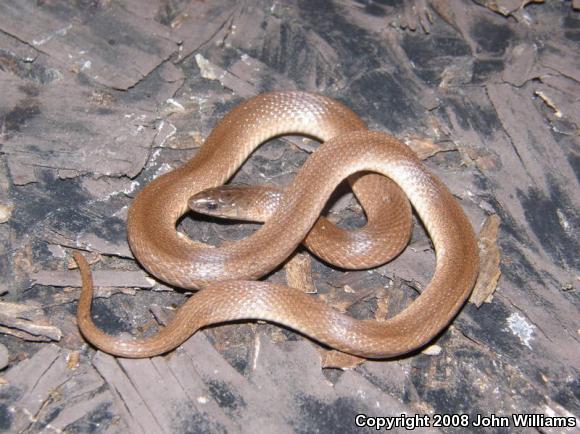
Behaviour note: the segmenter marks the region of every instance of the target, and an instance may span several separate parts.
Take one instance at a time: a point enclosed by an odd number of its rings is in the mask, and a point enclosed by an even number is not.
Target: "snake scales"
[[[159,177],[142,189],[133,202],[128,216],[128,239],[134,255],[149,272],[169,284],[199,290],[181,307],[168,325],[151,337],[125,339],[104,334],[91,320],[92,280],[87,262],[79,252],[74,253],[84,281],[76,315],[82,335],[99,349],[118,356],[134,358],[158,355],[176,348],[200,328],[213,324],[239,320],[264,320],[287,326],[340,351],[370,358],[384,358],[404,354],[425,345],[453,319],[470,293],[478,272],[478,251],[473,229],[457,202],[445,186],[425,168],[412,151],[400,141],[384,133],[369,131],[357,115],[338,102],[319,95],[301,92],[275,92],[256,96],[236,107],[218,123],[196,155],[183,166]],[[288,287],[255,281],[283,262],[304,239],[311,250],[327,261],[346,268],[369,267],[380,264],[398,254],[408,241],[410,230],[410,209],[407,198],[426,227],[436,250],[436,267],[432,280],[417,299],[403,311],[385,322],[353,319],[331,308],[318,299]],[[273,214],[258,231],[244,240],[215,248],[201,246],[177,231],[176,222],[187,212],[188,198],[205,190],[224,184],[262,141],[285,134],[300,134],[314,137],[323,142],[304,164]],[[339,183],[348,177],[368,219],[367,227],[354,233],[354,242],[345,232],[318,218],[326,202]],[[381,238],[378,243],[369,241],[374,236]]]

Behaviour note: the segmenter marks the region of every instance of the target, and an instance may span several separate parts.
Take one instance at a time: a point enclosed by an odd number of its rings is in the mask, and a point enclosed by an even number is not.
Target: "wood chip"
[[[322,368],[331,368],[344,370],[353,369],[362,364],[367,360],[362,358],[349,354],[334,350],[326,351],[328,350],[319,349],[322,357],[322,361],[321,362]]]
[[[67,367],[72,370],[78,369],[80,357],[80,352],[78,351],[71,351],[67,356]]]
[[[498,280],[501,274],[500,265],[501,255],[497,243],[497,238],[501,221],[497,215],[491,215],[486,220],[478,236],[478,244],[480,252],[480,271],[473,291],[470,297],[469,301],[479,307],[485,302],[488,303],[492,300],[494,291],[496,290]]]
[[[41,305],[33,303],[23,304],[12,303],[0,301],[0,332],[18,337],[23,339],[35,341],[46,341],[51,340],[58,341],[62,338],[62,333],[60,329],[50,324],[48,320],[45,316]]]
[[[423,354],[434,356],[440,355],[441,351],[442,353],[442,348],[438,345],[437,344],[433,344],[423,349],[421,352]]]
[[[13,210],[14,210],[14,205],[12,204],[0,204],[0,223],[4,223],[10,220],[11,215]]]
[[[541,91],[535,91],[534,94],[540,98],[546,105],[554,111],[554,116],[558,118],[562,118],[562,112],[561,112],[553,101],[545,92]]]
[[[4,369],[9,363],[9,353],[6,347],[2,344],[0,344],[0,370]]]
[[[124,287],[151,288],[155,286],[155,281],[147,276],[143,271],[129,271],[107,270],[95,270],[92,272],[95,287]],[[77,271],[53,271],[44,270],[31,274],[32,284],[61,287],[81,287],[81,282],[80,273]]]
[[[545,0],[476,0],[476,2],[481,4],[493,11],[502,15],[507,16],[511,15],[525,6],[530,3],[543,3]]]
[[[458,148],[451,142],[447,142],[435,143],[432,139],[424,137],[417,135],[410,135],[406,138],[405,142],[417,155],[422,161],[438,153],[448,151],[455,150]]]
[[[290,260],[285,265],[286,279],[288,286],[304,291],[306,293],[316,293],[317,291],[312,276],[312,262],[310,256],[300,253],[299,253],[292,256]]]
[[[387,320],[389,312],[389,301],[388,294],[386,288],[380,288],[377,292],[376,299],[377,297],[377,307],[374,315],[376,321],[380,322],[384,322]]]

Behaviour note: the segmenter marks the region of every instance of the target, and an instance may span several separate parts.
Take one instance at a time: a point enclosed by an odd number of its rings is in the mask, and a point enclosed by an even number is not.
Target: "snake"
[[[359,230],[345,230],[330,222],[327,218],[320,216],[303,241],[304,246],[312,253],[331,265],[346,269],[364,269],[382,265],[397,256],[408,244],[412,230],[412,210],[410,204],[403,191],[389,179],[379,175],[369,173],[367,174],[353,175],[347,178],[352,190],[365,212],[367,223]],[[271,217],[282,201],[285,190],[275,185],[256,185],[229,184],[207,189],[192,196],[188,202],[189,209],[196,213],[217,218],[262,223]]]
[[[384,132],[369,130],[361,118],[342,103],[320,94],[296,91],[280,91],[257,95],[239,104],[220,120],[195,155],[183,165],[156,178],[140,190],[130,206],[127,223],[128,242],[135,257],[148,272],[171,285],[197,290],[177,311],[167,325],[149,337],[124,337],[109,335],[96,326],[91,317],[93,286],[89,264],[79,250],[73,253],[81,274],[82,286],[77,309],[77,322],[82,335],[98,349],[119,357],[134,358],[152,357],[174,350],[201,328],[228,322],[261,320],[292,329],[322,344],[343,352],[370,359],[386,359],[410,353],[428,344],[454,319],[470,294],[478,274],[479,262],[477,242],[472,226],[457,200],[444,184],[426,168],[413,151],[400,140]],[[349,259],[339,257],[350,248],[346,241],[329,241],[346,246],[337,257],[325,258],[325,251],[334,249],[322,248],[314,253],[328,261],[346,267],[370,267],[398,254],[409,239],[409,202],[431,238],[435,251],[436,263],[432,278],[417,298],[399,313],[384,321],[355,319],[334,309],[319,298],[286,286],[258,280],[282,264],[313,231],[334,233],[336,228],[319,217],[332,193],[346,178],[352,183],[369,221],[378,219],[394,242],[382,241],[382,258],[368,258],[377,247],[355,247]],[[177,229],[178,222],[187,212],[190,198],[227,182],[256,148],[269,139],[291,134],[317,138],[321,143],[300,168],[273,213],[258,230],[244,239],[219,246],[208,246],[195,241]],[[390,208],[394,223],[383,223],[373,208]]]

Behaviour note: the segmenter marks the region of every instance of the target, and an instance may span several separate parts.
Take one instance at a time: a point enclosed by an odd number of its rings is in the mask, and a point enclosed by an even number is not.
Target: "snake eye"
[[[214,201],[207,201],[206,205],[205,203],[207,209],[210,210],[216,210],[218,208],[218,204]]]

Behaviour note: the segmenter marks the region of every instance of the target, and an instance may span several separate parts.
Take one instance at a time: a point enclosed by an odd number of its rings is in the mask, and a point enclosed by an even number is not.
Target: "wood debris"
[[[452,151],[457,149],[454,145],[448,142],[436,143],[431,139],[426,138],[418,135],[412,135],[408,136],[405,142],[417,155],[422,161],[440,152]]]
[[[543,3],[545,0],[476,0],[476,2],[481,4],[493,11],[505,16],[511,15],[523,8],[530,3]]]
[[[0,370],[2,370],[8,366],[10,360],[8,359],[10,358],[9,353],[6,347],[2,344],[0,344]]]
[[[0,204],[0,223],[4,223],[8,221],[10,219],[12,212],[14,209],[14,205],[10,204]]]
[[[156,282],[142,271],[92,270],[95,287],[122,287],[145,288],[153,288]],[[76,270],[68,271],[52,271],[44,270],[31,274],[32,284],[60,287],[81,287],[80,273]]]
[[[479,308],[484,302],[489,303],[491,302],[501,274],[500,266],[501,256],[497,241],[501,220],[496,214],[488,217],[478,235],[478,241],[480,260],[480,268],[478,277],[473,291],[469,299],[470,302],[474,304]]]
[[[0,301],[0,333],[8,334],[31,341],[59,341],[62,336],[61,330],[57,327],[50,324],[49,320],[45,317],[41,304],[29,302],[25,304]]]
[[[317,292],[312,275],[312,266],[310,257],[306,254],[299,253],[292,256],[289,261],[285,265],[286,279],[288,286],[304,291],[306,293],[312,294]]]
[[[321,349],[320,351],[322,358],[321,364],[322,368],[327,369],[335,369],[346,370],[353,369],[362,364],[366,361],[366,359],[349,354],[334,350],[325,351]]]

